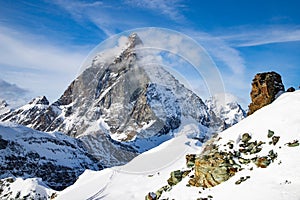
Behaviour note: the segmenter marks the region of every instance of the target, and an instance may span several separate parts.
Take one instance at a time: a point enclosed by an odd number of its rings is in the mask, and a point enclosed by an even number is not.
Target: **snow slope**
[[[232,140],[237,149],[243,133],[249,133],[253,139],[265,142],[262,146],[263,150],[257,154],[263,155],[272,150],[279,155],[267,168],[258,168],[252,164],[245,165],[243,170],[238,172],[231,178],[227,181],[212,188],[206,189],[195,187],[187,187],[188,177],[185,178],[175,186],[168,192],[163,193],[160,199],[168,198],[173,199],[187,200],[200,198],[215,199],[219,200],[228,199],[235,200],[246,199],[267,200],[265,199],[280,200],[284,199],[295,200],[300,200],[300,159],[299,155],[300,151],[300,146],[291,147],[287,144],[300,139],[300,90],[292,93],[286,93],[282,95],[275,101],[271,104],[259,110],[239,123],[226,130],[218,135],[219,140],[217,143],[220,148],[227,149],[223,146]],[[184,155],[188,153],[200,153],[201,147],[196,146],[194,141],[186,136],[198,131],[199,129],[193,122],[186,122],[181,130],[178,130],[178,136],[147,152],[140,155],[124,166],[106,169],[99,172],[87,171],[79,177],[75,184],[60,192],[57,199],[120,199],[144,199],[148,192],[154,192],[166,184],[171,171],[186,169]],[[279,142],[275,145],[269,144],[270,140],[267,136],[269,130],[274,131],[274,136],[280,136]],[[234,183],[244,176],[250,176],[250,178],[238,185]]]

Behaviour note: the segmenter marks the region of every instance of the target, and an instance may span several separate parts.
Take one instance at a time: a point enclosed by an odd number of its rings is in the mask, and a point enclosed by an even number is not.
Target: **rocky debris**
[[[255,76],[252,82],[252,89],[250,94],[252,102],[250,103],[249,108],[247,115],[249,116],[257,110],[273,102],[276,98],[279,93],[285,91],[284,86],[282,82],[281,77],[278,73],[272,71],[272,72],[259,73],[255,75]]]
[[[246,144],[247,144],[250,139],[251,141],[251,135],[250,137],[249,133],[244,133],[242,136],[242,142]]]
[[[250,178],[250,176],[245,176],[247,177],[240,177],[240,179],[234,183],[237,185],[238,185]]]
[[[265,156],[261,157],[259,157],[255,159],[255,162],[254,162],[257,167],[262,168],[266,168],[271,163],[271,159],[270,161],[269,157]]]
[[[275,145],[277,144],[280,138],[280,136],[273,136],[272,139],[272,144]]]
[[[274,135],[274,131],[270,130],[268,130],[268,134],[267,137],[270,138]]]
[[[196,157],[195,162],[195,173],[194,177],[189,180],[189,184],[193,186],[202,187],[206,188],[209,187],[213,187],[225,181],[234,176],[236,172],[242,170],[251,163],[253,163],[258,167],[265,168],[272,162],[277,158],[277,154],[272,149],[267,156],[259,156],[257,155],[262,149],[265,142],[255,140],[254,141],[249,133],[245,133],[240,137],[240,141],[238,146],[238,150],[235,150],[236,148],[233,141],[229,141],[225,146],[229,147],[228,148],[229,152],[225,151],[220,151],[218,146],[215,144],[218,140],[217,136],[209,141],[207,143],[199,157]],[[278,142],[279,138],[278,136],[274,136],[271,138],[275,138],[275,144]],[[270,131],[268,133],[268,137],[275,134]]]
[[[261,141],[257,142],[259,141],[250,142],[251,138],[252,137],[248,134],[250,133],[243,133],[241,141],[243,142],[239,145],[240,147],[239,152],[242,153],[244,153],[246,155],[251,154],[255,154],[261,151],[262,149],[261,145],[265,143]],[[237,152],[236,154],[238,154]]]
[[[229,153],[223,152],[219,152],[216,146],[215,146],[213,151],[208,151],[210,152],[205,153],[196,159],[195,164],[195,173],[194,177],[189,180],[189,183],[191,186],[202,187],[206,188],[213,187],[227,180],[231,177],[239,170],[240,166],[236,164],[234,160],[233,159],[233,155]]]
[[[146,195],[145,200],[157,200],[158,199],[156,193],[152,192],[149,192],[147,196]]]
[[[180,171],[182,170],[177,170],[172,172],[171,171],[170,177],[167,181],[170,186],[173,186],[180,182],[180,181],[188,175],[191,171],[192,170]]]
[[[275,150],[270,150],[268,156],[272,161],[273,163],[278,156],[278,154],[273,151]]]
[[[289,147],[294,147],[299,146],[299,141],[297,140],[292,141],[294,142],[288,142],[286,145]]]
[[[294,92],[295,90],[295,88],[293,87],[289,87],[291,88],[288,88],[286,92]]]
[[[155,192],[150,192],[146,195],[145,200],[158,200],[161,196],[163,192],[169,191],[173,188],[169,185],[166,185],[164,186],[159,189],[154,193]]]
[[[181,182],[184,177],[189,176],[187,187],[193,186],[198,187],[202,187],[203,189],[213,187],[226,181],[232,177],[238,172],[245,169],[252,171],[254,165],[258,168],[266,168],[277,159],[278,155],[273,149],[269,151],[267,155],[258,154],[262,151],[263,147],[267,143],[260,141],[254,140],[250,133],[242,133],[237,140],[237,144],[231,140],[229,141],[220,148],[218,142],[222,139],[217,133],[214,137],[207,141],[200,155],[192,154],[186,154],[186,163],[188,170],[178,170],[171,172],[170,177],[168,180],[168,185],[161,188],[156,192],[156,199],[159,199],[163,192],[171,190],[173,186]],[[275,136],[273,131],[269,130],[266,138],[273,138],[275,146],[279,139],[279,136]],[[238,185],[250,178],[250,175],[245,177],[239,177],[241,178],[234,183]],[[210,199],[213,197],[203,197],[199,199]],[[150,200],[149,194],[145,198]],[[293,144],[299,142],[294,140]],[[192,171],[195,174],[189,175]],[[269,145],[273,145],[272,141]]]
[[[190,168],[194,167],[195,163],[196,154],[190,154],[186,155],[186,164],[188,168]]]

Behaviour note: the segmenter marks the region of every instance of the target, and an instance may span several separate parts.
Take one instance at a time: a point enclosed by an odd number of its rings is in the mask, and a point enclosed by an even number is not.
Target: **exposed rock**
[[[293,87],[291,87],[287,89],[287,92],[294,92],[295,90],[295,88]]]
[[[297,140],[295,140],[292,142],[287,143],[287,146],[290,147],[294,147],[299,146],[299,141]]]
[[[277,153],[276,153],[272,150],[270,150],[268,155],[271,159],[273,163],[274,162],[278,155]]]
[[[275,145],[277,144],[280,138],[280,136],[273,136],[272,139],[272,144]]]
[[[265,168],[268,167],[271,162],[269,158],[266,156],[262,156],[264,157],[260,157],[256,158],[256,159],[254,163],[255,163],[257,167],[261,168]]]
[[[157,200],[158,199],[156,194],[153,192],[149,192],[147,196],[146,195],[145,200]]]
[[[247,143],[250,139],[251,141],[251,135],[250,137],[249,133],[244,133],[242,136],[242,142],[245,143]]]
[[[257,110],[273,102],[279,93],[279,92],[283,92],[285,91],[284,86],[282,82],[281,77],[278,73],[274,72],[267,72],[263,73],[260,73],[256,74],[252,82],[252,89],[250,94],[252,102],[251,102],[249,106],[249,110],[247,114],[248,116],[255,112]]]
[[[234,183],[237,185],[240,184],[250,178],[250,176],[245,176],[247,177],[240,177],[240,179]]]
[[[213,187],[227,180],[231,177],[237,172],[240,167],[235,163],[233,159],[233,154],[224,152],[219,152],[217,147],[213,143],[209,143],[204,149],[200,157],[196,158],[195,165],[195,176],[189,180],[189,184],[193,186],[206,188]]]
[[[268,134],[267,137],[270,138],[274,135],[274,131],[268,130]]]
[[[187,155],[186,156],[186,164],[188,168],[190,168],[194,166],[195,164],[195,162],[196,154],[189,154]]]
[[[186,177],[191,171],[189,170],[183,171],[177,170],[172,172],[171,171],[170,177],[167,181],[170,186],[176,185],[178,183],[182,180],[182,178]]]

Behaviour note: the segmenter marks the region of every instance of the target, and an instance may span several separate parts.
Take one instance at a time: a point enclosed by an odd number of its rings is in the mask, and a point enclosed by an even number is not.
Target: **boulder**
[[[272,71],[272,72],[259,73],[255,75],[255,76],[252,82],[252,89],[250,94],[252,102],[250,103],[248,112],[247,114],[248,116],[252,114],[257,110],[273,102],[280,93],[285,91],[284,86],[282,82],[281,77],[278,73]]]

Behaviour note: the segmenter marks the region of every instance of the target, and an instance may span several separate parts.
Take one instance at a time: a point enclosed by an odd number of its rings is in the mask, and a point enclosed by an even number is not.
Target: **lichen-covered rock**
[[[233,154],[225,152],[219,152],[217,146],[211,143],[206,146],[203,152],[200,157],[196,158],[195,163],[195,173],[194,177],[189,180],[189,184],[193,186],[202,187],[206,188],[213,187],[227,180],[231,177],[238,171],[239,167],[233,160]]]
[[[267,137],[270,138],[274,135],[274,131],[270,130],[268,130],[268,134]]]
[[[250,176],[245,176],[247,177],[240,177],[240,179],[234,183],[237,185],[238,185],[250,178]]]
[[[260,157],[256,158],[255,162],[253,163],[255,163],[257,167],[261,168],[265,168],[268,167],[271,162],[271,160],[266,156],[262,156],[264,157]]]
[[[280,138],[280,136],[273,136],[272,139],[272,144],[275,145],[277,144]]]
[[[188,168],[190,168],[194,166],[195,164],[196,154],[190,154],[186,155],[186,164]]]
[[[299,141],[297,140],[295,140],[292,142],[287,143],[287,146],[290,147],[294,147],[299,146]]]
[[[278,94],[279,92],[283,92],[285,91],[284,86],[282,82],[281,77],[278,73],[274,72],[267,72],[263,73],[260,73],[256,74],[252,82],[252,89],[250,94],[252,102],[251,102],[249,106],[249,110],[247,114],[248,116],[255,112],[257,110],[273,102]]]
[[[153,192],[149,192],[145,198],[145,200],[157,200],[158,199],[156,194]]]
[[[167,180],[169,181],[167,181],[170,186],[176,185],[178,183],[182,180],[182,172],[180,170],[176,170],[176,171],[171,172],[170,176],[172,176]]]
[[[241,138],[242,142],[247,143],[250,139],[251,141],[251,137],[248,133],[244,133],[242,136],[242,140]]]

